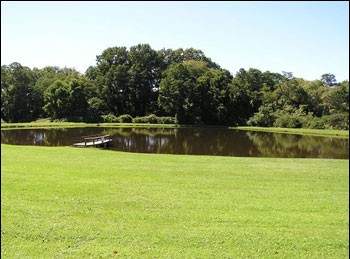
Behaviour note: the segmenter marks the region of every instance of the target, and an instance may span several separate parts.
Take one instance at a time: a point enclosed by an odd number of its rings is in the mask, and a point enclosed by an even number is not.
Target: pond
[[[113,150],[146,153],[185,154],[208,155],[237,156],[268,157],[320,158],[330,158],[349,159],[349,139],[301,135],[236,130],[225,128],[123,128],[97,127],[89,127],[87,128],[66,128],[44,129],[27,129],[1,130],[1,143],[7,144],[24,145],[61,146],[68,146],[81,141],[80,136],[103,134],[110,134],[113,140],[109,149]]]

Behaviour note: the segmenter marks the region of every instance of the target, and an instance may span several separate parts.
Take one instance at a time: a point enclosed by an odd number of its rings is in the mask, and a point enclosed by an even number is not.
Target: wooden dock
[[[73,146],[76,147],[107,147],[112,140],[113,139],[109,136],[111,135],[105,135],[101,136],[86,136],[82,137],[82,142],[74,143]]]

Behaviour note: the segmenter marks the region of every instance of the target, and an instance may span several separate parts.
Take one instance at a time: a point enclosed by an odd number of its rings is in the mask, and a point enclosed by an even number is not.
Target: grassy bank
[[[91,123],[71,122],[32,122],[28,123],[2,123],[1,125],[1,129],[3,130],[18,129],[26,129],[30,128],[34,129],[39,128],[66,128],[87,127],[141,127],[164,128],[171,128],[180,127],[180,125],[172,124],[160,124],[138,123]]]
[[[343,130],[323,129],[315,129],[295,128],[284,128],[264,127],[254,127],[242,126],[240,127],[232,127],[232,129],[246,130],[255,131],[259,131],[270,132],[281,133],[296,134],[305,135],[326,136],[331,136],[336,137],[349,138],[349,131],[347,130]]]
[[[2,145],[1,160],[1,207],[2,211],[1,248],[3,258],[44,257],[106,258],[114,256],[137,258],[274,258],[290,257],[295,258],[307,257],[318,258],[348,258],[348,160],[243,158],[226,157],[138,154],[92,149],[78,149],[66,147],[38,147]]]

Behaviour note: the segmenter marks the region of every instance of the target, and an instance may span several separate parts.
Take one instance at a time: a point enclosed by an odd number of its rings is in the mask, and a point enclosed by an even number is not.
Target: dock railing
[[[85,145],[86,146],[88,142],[91,142],[91,140],[94,146],[95,142],[101,141],[102,143],[106,140],[109,140],[110,139],[110,135],[103,135],[101,136],[82,136],[83,141]]]

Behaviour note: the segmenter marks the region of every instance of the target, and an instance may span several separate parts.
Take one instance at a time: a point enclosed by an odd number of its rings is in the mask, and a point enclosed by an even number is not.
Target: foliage
[[[349,128],[349,113],[336,113],[338,114],[327,115],[323,117],[322,118],[323,121],[325,121],[325,128],[336,129],[344,129],[348,130]]]
[[[118,118],[114,115],[110,113],[106,115],[101,115],[103,122],[108,123],[116,123],[120,122]]]
[[[348,124],[346,120],[342,124],[340,120],[349,114],[349,81],[336,82],[335,76],[329,73],[321,75],[321,80],[310,81],[294,77],[292,72],[273,73],[252,68],[246,70],[242,68],[233,76],[205,55],[203,51],[194,48],[182,49],[163,49],[156,51],[148,44],[139,44],[129,48],[117,46],[105,49],[101,54],[97,55],[96,64],[89,67],[83,75],[73,69],[50,66],[41,69],[24,67],[18,63],[1,66],[1,119],[8,122],[32,121],[44,117],[60,120],[94,122],[105,121],[120,121],[131,122],[133,117],[141,117],[135,121],[158,121],[155,117],[169,117],[168,121],[184,124],[272,126],[283,125],[290,127],[335,128],[348,129]],[[130,117],[119,117],[124,114],[130,114]],[[294,114],[298,110],[303,112]],[[155,115],[147,117],[150,113]]]
[[[49,116],[54,119],[58,119],[63,118],[67,116],[69,116],[70,110],[70,92],[69,85],[63,81],[57,80],[45,90],[45,95],[44,95],[46,106],[45,104],[44,109]]]
[[[135,117],[133,120],[134,123],[154,123],[154,124],[158,123],[158,120],[156,115],[152,114],[150,114],[150,115],[142,117]]]
[[[124,114],[117,117],[111,113],[110,113],[106,115],[102,115],[102,121],[106,123],[131,123],[133,120],[132,116],[128,114]]]
[[[293,114],[283,113],[279,116],[278,116],[273,125],[274,127],[293,128],[301,128],[303,123],[302,124],[302,119],[300,118],[301,117]]]
[[[127,114],[122,114],[124,115],[120,115],[118,118],[118,121],[121,123],[132,123],[133,119],[131,115]]]
[[[88,110],[87,121],[92,122],[97,122],[101,119],[101,115],[107,110],[106,105],[103,101],[103,100],[97,97],[93,97],[88,100],[88,104],[89,108]]]
[[[91,104],[89,101],[93,97],[94,93],[93,86],[89,81],[83,78],[75,78],[70,81],[66,80],[65,81],[57,80],[46,89],[44,93],[44,99],[46,104],[44,107],[44,109],[49,116],[54,119],[71,118],[83,117],[87,115],[89,111]]]
[[[313,118],[305,122],[305,124],[303,125],[305,128],[318,129],[324,129],[328,128],[328,125],[326,125],[324,117],[313,117]]]
[[[328,73],[327,74],[323,74],[321,77],[321,80],[325,85],[330,86],[336,85],[337,82],[336,79],[335,75]]]
[[[228,112],[227,107],[229,95],[228,88],[228,84],[231,78],[228,72],[223,70],[209,68],[205,62],[191,60],[178,64],[173,64],[165,71],[160,85],[159,98],[159,105],[169,114],[173,114],[179,123],[188,124],[204,123],[205,124],[223,124],[227,122]]]
[[[35,79],[33,73],[30,68],[21,66],[19,63],[13,63],[8,66],[1,66],[1,117],[10,122],[30,121],[40,116],[41,108],[40,106],[41,102],[37,99],[40,98],[40,94],[35,86]]]
[[[176,124],[177,122],[175,118],[176,117],[163,116],[162,117],[158,117],[158,123],[161,124]]]
[[[276,118],[276,116],[272,107],[270,106],[272,105],[268,105],[266,106],[261,106],[259,107],[259,111],[249,118],[247,125],[252,126],[256,126],[269,127],[273,125]]]
[[[151,115],[141,117],[137,117],[133,118],[132,122],[135,123],[143,123],[160,124],[175,124],[176,122],[176,121],[174,117],[159,117],[153,114],[149,114]]]

